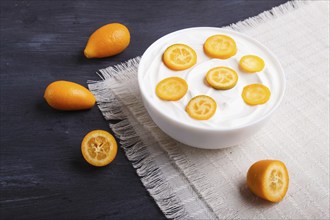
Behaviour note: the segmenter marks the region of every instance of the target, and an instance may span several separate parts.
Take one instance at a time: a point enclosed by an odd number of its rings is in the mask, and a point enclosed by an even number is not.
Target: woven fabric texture
[[[119,65],[100,70],[101,82],[89,82],[89,88],[95,94],[100,109],[106,120],[110,120],[110,126],[120,140],[128,158],[132,163],[146,188],[167,217],[181,219],[222,219],[226,218],[241,219],[329,219],[329,1],[316,1],[314,2],[290,2],[254,17],[227,27],[245,34],[261,42],[278,57],[286,74],[287,86],[285,97],[280,106],[266,125],[255,135],[240,145],[221,150],[205,150],[189,147],[175,141],[162,132],[151,120],[142,103],[137,83],[137,72],[139,57]],[[290,185],[286,196],[282,202],[273,204],[258,198],[251,193],[245,183],[246,174],[249,167],[255,162],[263,159],[277,159],[286,163],[290,177]],[[111,123],[112,118],[123,120],[115,124]]]

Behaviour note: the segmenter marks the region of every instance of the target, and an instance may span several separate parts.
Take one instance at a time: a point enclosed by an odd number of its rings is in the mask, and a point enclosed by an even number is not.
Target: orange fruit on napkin
[[[128,46],[130,42],[130,33],[128,29],[125,25],[118,23],[112,23],[103,26],[95,31],[90,37],[87,43],[86,47],[84,51],[84,55],[88,58],[102,58],[116,55],[120,53],[125,50]]]
[[[103,130],[96,130],[89,132],[84,138],[82,142],[81,147],[82,154],[85,160],[91,165],[100,167],[101,166],[105,166],[112,162],[116,156],[117,152],[117,143],[114,137],[109,133]]]
[[[86,88],[76,83],[71,82],[67,81],[55,81],[47,86],[46,91],[45,89],[44,97],[47,103],[53,108],[59,110],[81,110],[88,109],[92,108],[95,104],[96,99],[92,93]]]
[[[282,200],[286,194],[288,189],[289,181],[289,177],[287,169],[284,163],[278,160],[262,160],[253,164],[249,169],[247,175],[247,184],[251,191],[256,195],[266,200],[273,202],[278,202]]]

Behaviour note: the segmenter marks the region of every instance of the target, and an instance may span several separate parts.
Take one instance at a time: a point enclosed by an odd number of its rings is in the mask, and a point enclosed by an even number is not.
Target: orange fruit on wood
[[[103,130],[96,130],[89,132],[84,138],[82,142],[81,147],[82,154],[85,160],[91,165],[100,167],[101,166],[105,166],[112,162],[116,156],[117,152],[117,143],[114,137],[109,133]]]
[[[278,160],[262,160],[253,164],[249,169],[247,175],[247,184],[251,191],[256,195],[266,200],[273,202],[278,202],[282,200],[286,194],[288,189],[289,181],[289,177],[287,169],[284,163]]]
[[[45,89],[44,97],[48,104],[55,109],[60,110],[81,110],[88,109],[92,108],[95,104],[96,99],[92,93],[86,88],[76,83],[71,82],[67,81],[55,81],[47,86],[46,91]]]
[[[125,50],[128,46],[130,42],[130,33],[128,29],[125,25],[118,23],[112,23],[103,26],[95,31],[90,37],[87,43],[86,47],[84,51],[84,55],[88,58],[102,58],[116,55],[120,53]]]

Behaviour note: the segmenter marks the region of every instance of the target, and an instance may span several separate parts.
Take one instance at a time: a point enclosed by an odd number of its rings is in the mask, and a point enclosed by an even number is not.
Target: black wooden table
[[[104,168],[93,168],[84,161],[80,151],[80,143],[85,134],[94,129],[110,129],[96,106],[90,111],[70,112],[61,112],[51,109],[43,99],[44,90],[50,82],[63,79],[76,82],[86,86],[86,80],[98,80],[96,70],[118,63],[142,54],[150,44],[162,36],[173,31],[193,26],[208,26],[221,27],[255,15],[287,1],[285,0],[270,1],[266,0],[249,1],[239,0],[217,1],[157,1],[153,0],[137,1],[132,0],[100,1],[84,0],[80,1],[38,0],[23,1],[1,0],[1,81],[1,106],[1,131],[0,219],[161,219],[165,217],[143,186],[131,165],[120,148],[114,163]],[[118,22],[125,24],[131,32],[131,44],[122,54],[110,58],[95,60],[87,60],[82,53],[89,35],[103,24]]]

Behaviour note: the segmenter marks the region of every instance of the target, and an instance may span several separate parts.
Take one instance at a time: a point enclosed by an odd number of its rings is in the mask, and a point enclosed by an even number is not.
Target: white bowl
[[[190,146],[199,148],[210,149],[219,149],[237,145],[257,132],[262,127],[279,105],[284,96],[285,88],[285,79],[284,72],[279,62],[272,52],[260,43],[253,39],[247,36],[237,32],[219,28],[209,27],[199,27],[180,30],[166,35],[155,42],[146,50],[141,59],[138,71],[138,81],[142,98],[144,105],[152,119],[158,126],[162,130],[167,134],[176,140]],[[277,75],[279,84],[279,93],[276,101],[268,111],[255,120],[240,126],[236,126],[227,128],[202,127],[182,122],[174,117],[171,117],[164,112],[159,106],[155,105],[148,94],[151,92],[144,88],[145,83],[143,77],[147,67],[152,64],[150,62],[151,58],[155,56],[153,49],[167,42],[179,34],[191,32],[192,30],[200,32],[207,31],[211,31],[218,34],[225,34],[234,38],[238,37],[252,43],[258,50],[262,50],[266,55]]]

